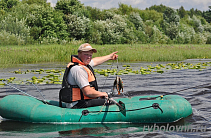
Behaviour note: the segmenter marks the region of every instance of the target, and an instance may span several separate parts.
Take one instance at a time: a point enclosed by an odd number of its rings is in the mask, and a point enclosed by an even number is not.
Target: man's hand
[[[93,98],[100,97],[106,97],[104,98],[108,99],[108,94],[105,92],[96,91],[96,90],[92,88],[88,85],[89,86],[86,86],[81,89],[84,95],[87,95],[85,96]]]
[[[119,57],[117,56],[119,55],[115,54],[119,52],[117,51],[115,52],[114,52],[108,55],[100,57],[96,57],[92,59],[94,62],[94,66],[100,65],[101,64],[109,60],[115,60]]]
[[[118,57],[117,53],[119,52],[117,51],[110,54],[110,60],[116,60]]]
[[[108,94],[106,92],[102,92],[104,96],[102,96],[103,98],[108,99]]]

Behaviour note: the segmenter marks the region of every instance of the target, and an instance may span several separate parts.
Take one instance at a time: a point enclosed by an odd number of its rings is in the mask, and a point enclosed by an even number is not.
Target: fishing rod
[[[205,85],[205,86],[208,85],[209,87],[210,83],[208,83],[206,84],[199,85],[192,87],[187,88],[180,90],[174,92],[174,93],[183,91],[195,88],[199,88]]]
[[[200,87],[208,85],[209,87],[210,85],[210,83],[205,84],[199,85],[192,87],[187,88],[180,90],[172,92],[174,93],[181,92],[187,90],[196,88],[200,88]],[[155,97],[147,98],[141,98],[138,100],[152,100],[160,97],[163,98],[163,96],[168,95],[166,94],[158,96]]]
[[[39,90],[35,84],[29,81],[25,81],[33,85],[41,95],[46,102],[46,100],[44,96],[40,90]]]
[[[119,108],[122,114],[123,113],[124,115],[123,111],[125,111],[125,104],[121,101],[119,101],[119,103],[115,100],[112,98],[111,97],[108,93],[107,91],[108,99],[109,100],[116,104]],[[117,58],[117,72],[116,75],[119,71],[118,62],[118,56]],[[104,86],[106,82],[109,75],[108,75],[105,80],[104,84],[102,85]],[[110,71],[113,66],[114,62],[114,61],[113,61],[111,66],[110,69]],[[113,96],[113,92],[112,90],[112,94]]]
[[[36,99],[41,101],[46,104],[51,104],[44,99],[45,100],[43,100],[33,96],[23,91],[8,83],[4,80],[1,81],[6,85],[7,85],[16,90],[28,96]],[[39,91],[37,87],[36,87],[38,91]],[[32,82],[32,84],[33,84],[33,83]],[[34,86],[35,86],[35,85],[34,84]]]

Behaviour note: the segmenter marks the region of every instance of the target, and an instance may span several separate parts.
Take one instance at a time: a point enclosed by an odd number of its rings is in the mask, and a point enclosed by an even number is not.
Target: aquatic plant
[[[192,69],[196,69],[200,71],[207,68],[207,67],[211,66],[211,62],[207,62],[195,63],[196,64],[181,62],[177,62],[175,63],[159,64],[152,66],[152,64],[145,66],[147,67],[142,67],[142,66],[137,70],[130,66],[132,65],[122,65],[121,69],[94,69],[95,74],[97,75],[101,75],[107,77],[111,75],[134,75],[138,74],[142,75],[155,74],[157,73],[162,74],[170,70],[177,70]],[[28,70],[24,71],[20,69],[12,72],[12,73],[19,74],[26,74],[31,73],[35,75],[25,80],[16,79],[16,77],[4,78],[0,78],[0,85],[4,85],[5,84],[1,81],[4,80],[5,80],[9,83],[17,83],[21,84],[21,82],[26,81],[33,82],[31,83],[38,84],[62,84],[62,80],[65,69],[48,69]],[[37,74],[43,75],[38,77],[37,77],[36,73]]]

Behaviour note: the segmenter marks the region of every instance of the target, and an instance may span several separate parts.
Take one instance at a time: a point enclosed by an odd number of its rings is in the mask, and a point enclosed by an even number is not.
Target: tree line
[[[38,44],[66,44],[72,41],[82,41],[97,44],[131,44],[135,43],[144,44],[148,43],[155,44],[211,44],[211,5],[208,11],[202,11],[195,9],[185,10],[183,6],[178,9],[174,9],[164,5],[154,5],[144,10],[139,9],[119,2],[119,8],[112,8],[103,10],[89,6],[85,6],[78,0],[58,0],[55,7],[51,7],[47,0],[0,0],[0,45],[15,45]]]

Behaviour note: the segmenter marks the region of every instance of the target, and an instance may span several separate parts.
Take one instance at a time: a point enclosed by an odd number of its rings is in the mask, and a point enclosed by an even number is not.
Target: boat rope
[[[151,108],[158,109],[160,109],[161,113],[163,113],[163,111],[160,107],[158,103],[153,103],[151,106],[140,108],[128,110],[124,110],[127,112],[130,112],[140,110]],[[99,111],[95,111],[83,110],[82,113],[81,118],[80,116],[79,123],[80,121],[82,117],[82,116],[86,116],[90,113],[94,113],[105,112],[122,112],[122,110],[116,111],[101,111],[103,110]]]
[[[159,95],[161,96],[152,97],[140,98],[139,101],[144,100],[157,100],[155,99],[160,98],[160,100],[163,100],[163,97],[166,95]]]

